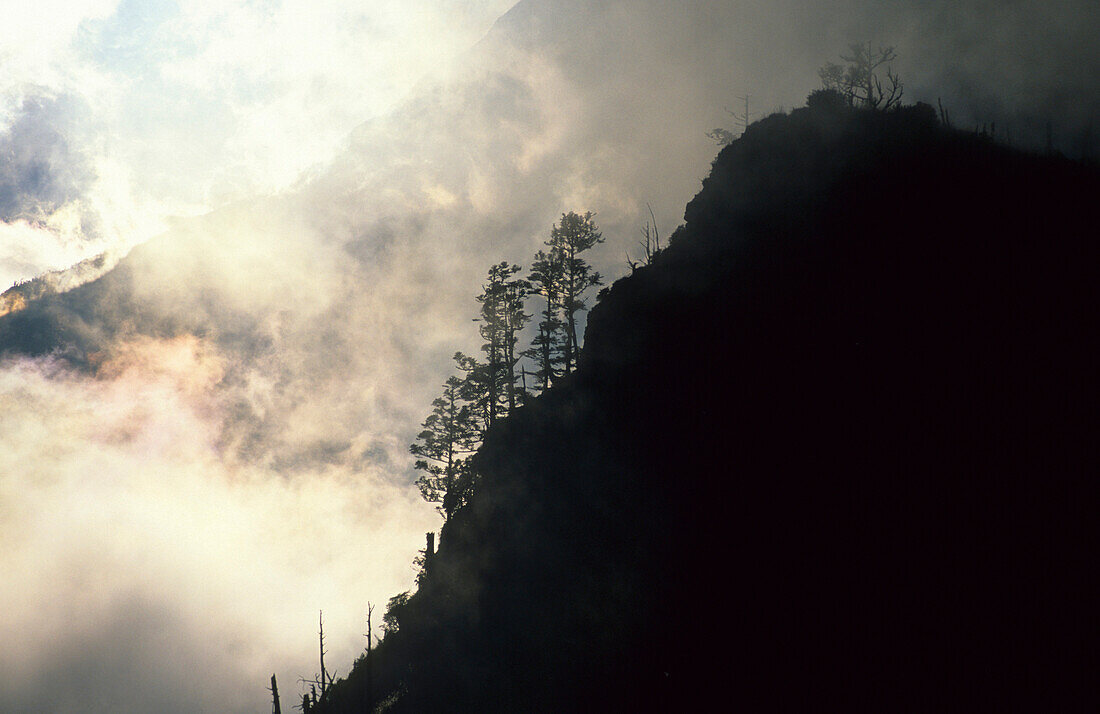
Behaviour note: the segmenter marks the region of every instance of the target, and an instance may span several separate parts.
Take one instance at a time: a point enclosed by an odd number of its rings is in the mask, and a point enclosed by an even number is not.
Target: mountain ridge
[[[611,287],[592,311],[578,372],[491,430],[474,462],[480,491],[443,529],[438,552],[427,562],[417,595],[390,610],[397,627],[373,653],[373,699],[388,697],[386,711],[697,710],[725,697],[731,707],[775,711],[805,708],[963,711],[1002,704],[1023,712],[1051,705],[1082,711],[1089,676],[1076,654],[1088,605],[1078,560],[1086,553],[1088,435],[1097,295],[1089,274],[1099,251],[1083,234],[1090,221],[1085,200],[1100,184],[1098,171],[1063,159],[1022,154],[983,137],[941,128],[931,107],[916,106],[889,113],[802,109],[758,123],[720,154],[665,251]],[[316,712],[364,711],[365,665],[362,660]]]

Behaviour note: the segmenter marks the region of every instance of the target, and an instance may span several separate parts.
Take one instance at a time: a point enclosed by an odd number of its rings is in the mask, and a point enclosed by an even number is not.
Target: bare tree
[[[327,687],[333,683],[333,677],[326,672],[324,660],[325,651],[323,627],[323,612],[319,610],[319,640],[320,662],[320,679],[321,697],[323,698],[327,690]]]
[[[744,102],[744,110],[741,114],[728,108],[725,109],[726,113],[733,118],[735,128],[740,127],[742,134],[746,131],[753,115],[749,110],[749,103],[750,95],[746,95],[738,98]],[[725,146],[734,142],[737,137],[731,130],[723,128],[716,128],[706,133],[707,137],[712,139],[720,146]]]
[[[312,706],[316,706],[319,701],[323,700],[330,686],[334,684],[335,678],[335,673],[329,673],[326,668],[324,661],[325,652],[323,625],[323,611],[319,611],[319,643],[320,665],[320,675],[311,680],[299,678],[300,683],[310,685],[310,693],[309,697]],[[320,686],[320,695],[317,694],[316,687]]]
[[[903,95],[903,86],[899,76],[892,69],[890,65],[897,57],[894,47],[879,47],[876,51],[869,42],[850,45],[850,55],[840,55],[847,66],[829,62],[818,71],[825,89],[835,90],[844,95],[850,103],[870,109],[889,110],[899,105]]]
[[[945,128],[952,128],[949,111],[943,107],[942,100],[938,98],[937,101],[939,108],[939,115],[941,123]]]
[[[627,254],[627,263],[633,273],[640,265],[650,265],[655,257],[662,249],[655,219],[651,205],[647,203],[650,218],[641,230],[643,240],[638,242],[643,251],[641,258],[637,261],[633,260]]]
[[[273,714],[281,714],[281,707],[276,679],[276,675],[272,674],[271,679],[271,685],[270,689],[273,699]]]
[[[744,105],[744,110],[740,114],[727,109],[727,111],[734,119],[736,124],[740,126],[743,134],[751,122],[751,118],[752,114],[749,110],[749,105],[750,95],[745,95],[737,98],[743,101]]]
[[[368,601],[367,616],[367,648],[365,664],[366,672],[366,682],[364,708],[365,711],[372,711],[373,701],[372,654],[372,644],[373,634],[371,622],[374,606]]]

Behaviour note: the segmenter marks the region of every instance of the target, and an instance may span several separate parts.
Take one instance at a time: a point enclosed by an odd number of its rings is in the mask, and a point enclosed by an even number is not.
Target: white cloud
[[[12,116],[28,87],[77,98],[85,111],[82,134],[72,137],[104,178],[90,197],[91,209],[100,216],[109,242],[119,248],[143,241],[164,227],[164,219],[173,214],[193,215],[246,197],[285,189],[305,171],[327,162],[354,126],[393,107],[421,76],[444,69],[483,33],[509,3],[502,0],[481,3],[438,0],[363,2],[356,0],[289,1],[263,4],[246,0],[147,3],[96,0],[19,3],[4,1],[5,21],[0,26],[0,54],[6,71],[0,82],[0,116]],[[22,260],[18,278],[29,278],[55,264]],[[22,249],[25,259],[42,250]]]
[[[1,0],[0,5],[0,56],[4,69],[2,82],[9,87],[24,84],[55,85],[64,81],[72,42],[85,21],[109,16],[119,4],[119,0],[41,0],[33,2],[24,2],[20,0]]]
[[[199,668],[220,673],[174,705],[193,712],[227,696],[235,706],[214,707],[223,711],[252,710],[243,681],[261,686],[276,665],[292,691],[294,678],[311,674],[316,608],[325,607],[333,663],[349,663],[359,651],[366,599],[379,602],[411,585],[410,561],[422,535],[438,518],[411,487],[395,485],[377,473],[331,466],[281,479],[244,464],[232,467],[219,458],[216,441],[225,404],[216,386],[225,374],[225,358],[207,343],[188,337],[175,340],[137,340],[116,351],[95,378],[71,373],[49,360],[8,362],[0,368],[0,482],[0,572],[0,642],[0,697],[7,702],[46,702],[52,693],[36,687],[34,673],[59,666],[59,660],[106,661],[130,647],[127,618],[140,612],[120,613],[117,606],[134,598],[175,623],[154,667],[142,671],[149,687],[160,694],[196,665],[172,653],[198,647]],[[120,690],[133,686],[129,668],[109,674],[90,669]],[[96,651],[80,651],[80,638],[99,640]],[[65,687],[105,689],[93,681],[65,683]],[[62,656],[56,645],[62,641],[77,649]]]
[[[24,220],[11,223],[0,222],[0,284],[4,289],[16,282],[45,271],[63,269],[93,255],[94,251],[84,244],[65,241],[63,237],[43,226],[32,225]]]

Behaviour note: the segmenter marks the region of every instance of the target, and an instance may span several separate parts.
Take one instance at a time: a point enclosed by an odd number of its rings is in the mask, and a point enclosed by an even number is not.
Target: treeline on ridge
[[[601,277],[581,255],[604,240],[590,213],[567,212],[553,227],[545,249],[537,251],[527,277],[521,277],[522,266],[501,262],[490,267],[481,293],[478,297],[482,359],[458,352],[453,357],[460,376],[451,376],[444,382],[442,395],[435,399],[410,452],[417,457],[413,468],[421,472],[416,483],[425,500],[436,503],[447,521],[468,500],[477,479],[470,467],[469,456],[477,451],[485,433],[494,423],[575,370],[581,344],[578,334],[578,313],[586,309],[585,293],[602,282]],[[536,314],[538,319],[536,332],[527,349],[518,349],[522,333]],[[530,297],[537,302],[535,313],[525,312]]]

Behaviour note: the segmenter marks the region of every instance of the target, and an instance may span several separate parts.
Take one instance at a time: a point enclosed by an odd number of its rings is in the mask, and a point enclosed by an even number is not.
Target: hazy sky
[[[4,286],[108,249],[119,254],[155,235],[101,282],[86,313],[60,315],[60,325],[94,344],[94,372],[75,372],[60,355],[0,361],[0,711],[267,712],[266,685],[273,670],[287,695],[315,671],[315,611],[325,609],[331,665],[343,674],[364,645],[365,608],[412,586],[412,557],[439,518],[414,490],[407,447],[449,370],[454,350],[477,351],[474,296],[489,264],[503,260],[527,264],[562,211],[594,211],[607,240],[591,257],[610,279],[625,272],[651,203],[663,237],[676,226],[717,150],[704,132],[733,122],[724,110],[747,92],[755,115],[798,106],[818,83],[815,69],[861,39],[896,45],[908,100],[944,101],[960,125],[993,120],[1033,142],[1051,120],[1060,146],[1072,153],[1099,106],[1096,2],[986,2],[526,0],[493,25],[512,3],[447,0],[0,1],[0,283]]]
[[[0,226],[0,284],[34,276],[45,267],[57,269],[119,241],[127,245],[163,230],[165,216],[196,214],[246,196],[282,189],[306,170],[327,160],[352,127],[391,108],[424,73],[444,68],[479,38],[510,3],[505,0],[466,1],[462,0],[286,0],[279,2],[244,0],[49,0],[31,3],[4,0],[0,37],[0,126],[8,125],[9,141],[35,142],[33,157],[55,169],[78,161],[86,170],[78,194],[45,206],[46,229],[31,236],[22,224]],[[37,136],[18,135],[18,128],[32,120],[40,130]],[[5,224],[25,215],[4,211]]]

